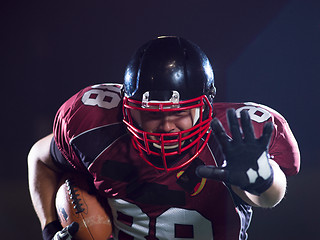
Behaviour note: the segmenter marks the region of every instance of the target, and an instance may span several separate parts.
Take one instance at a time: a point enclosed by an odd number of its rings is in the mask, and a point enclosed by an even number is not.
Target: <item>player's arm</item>
[[[69,240],[78,230],[79,225],[76,222],[63,229],[57,219],[55,204],[55,197],[59,184],[61,176],[61,170],[57,168],[52,159],[50,152],[50,146],[53,135],[52,133],[36,142],[31,149],[28,156],[28,171],[29,189],[33,205],[40,222],[43,231],[42,234],[44,239],[65,240]]]
[[[286,177],[284,173],[276,162],[270,159],[269,160],[270,166],[272,167],[273,171],[273,181],[271,186],[265,191],[259,195],[255,195],[250,193],[250,192],[243,190],[239,187],[234,185],[231,186],[234,192],[243,200],[252,206],[268,208],[273,207],[279,203],[283,198],[285,196],[286,190],[287,181]]]
[[[253,128],[250,117],[247,111],[241,111],[241,129],[234,109],[229,109],[227,113],[229,127],[232,135],[232,140],[227,134],[219,120],[215,118],[212,122],[212,128],[219,142],[226,157],[226,163],[223,167],[206,166],[202,166],[197,169],[198,176],[223,181],[232,186],[233,190],[245,201],[253,206],[268,207],[273,207],[282,200],[286,190],[286,178],[283,172],[275,162],[269,159],[268,148],[273,129],[273,126],[271,122],[266,123],[264,127],[262,136],[258,138],[255,137]]]
[[[58,219],[57,218],[54,201],[58,185],[61,175],[59,170],[55,165],[52,160],[50,153],[50,145],[53,135],[51,134],[40,140],[34,144],[29,153],[28,158],[28,173],[29,189],[33,205],[40,222],[42,229],[49,223]]]

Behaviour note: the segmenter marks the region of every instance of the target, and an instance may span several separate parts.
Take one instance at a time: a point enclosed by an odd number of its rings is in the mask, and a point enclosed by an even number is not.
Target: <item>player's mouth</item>
[[[177,137],[178,136],[166,136],[164,140],[163,147],[166,151],[167,150],[177,149],[179,146],[180,145],[178,140]],[[162,149],[161,142],[160,138],[152,136],[153,139],[158,141],[157,143],[153,142],[152,145],[156,148],[161,150]],[[184,141],[180,143],[183,145]]]
[[[175,149],[179,147],[179,144],[166,144],[165,146],[164,144],[164,149],[168,150]],[[159,144],[155,143],[153,143],[153,146],[159,149],[161,149],[161,146]]]

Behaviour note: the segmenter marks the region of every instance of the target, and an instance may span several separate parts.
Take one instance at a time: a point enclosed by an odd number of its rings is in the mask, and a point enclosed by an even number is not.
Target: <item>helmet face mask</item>
[[[184,39],[172,37],[154,39],[141,47],[132,58],[127,68],[125,76],[124,87],[123,109],[124,121],[131,136],[133,144],[145,161],[157,169],[167,171],[176,170],[186,165],[196,158],[203,149],[209,138],[211,130],[210,125],[212,118],[212,111],[211,102],[214,97],[212,93],[214,89],[213,80],[213,72],[210,64],[207,58],[201,50],[195,45]],[[191,111],[194,113],[193,122],[189,128],[178,131],[170,132],[160,131],[156,132],[145,129],[139,124],[135,116],[136,114],[161,116],[161,114],[175,114],[182,111]],[[179,158],[191,152],[191,156],[177,164],[172,164],[170,160]]]
[[[168,102],[149,103],[149,108],[144,107],[143,102],[141,102],[124,97],[123,110],[124,108],[124,122],[127,126],[127,128],[132,135],[135,147],[140,151],[144,160],[149,164],[160,170],[164,170],[168,171],[178,169],[192,161],[187,161],[180,165],[173,167],[169,167],[168,157],[184,154],[194,147],[198,155],[203,144],[200,140],[208,134],[210,123],[213,117],[204,118],[204,114],[205,108],[209,107],[209,116],[212,116],[212,109],[206,96],[202,96],[198,98],[179,102],[179,104],[171,104]],[[191,128],[177,132],[148,132],[141,128],[133,116],[132,110],[140,112],[140,114],[157,113],[173,113],[188,110],[193,110],[198,113],[196,119],[196,123]],[[149,155],[157,156],[161,158],[162,164],[164,166],[157,166],[147,159]]]

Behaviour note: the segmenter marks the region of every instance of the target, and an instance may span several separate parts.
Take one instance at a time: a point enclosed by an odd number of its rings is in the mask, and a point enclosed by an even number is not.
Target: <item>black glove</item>
[[[58,220],[52,222],[47,225],[46,226],[43,231],[42,234],[44,240],[71,240],[72,238],[78,230],[79,228],[79,224],[76,222],[71,223],[71,224],[66,227],[62,229],[61,225]]]
[[[273,125],[270,121],[264,125],[263,134],[259,139],[255,137],[253,128],[249,114],[246,110],[241,111],[241,123],[243,134],[242,136],[235,110],[230,108],[227,113],[229,127],[232,135],[232,139],[227,135],[222,125],[218,119],[213,119],[211,125],[212,129],[218,140],[221,146],[226,159],[225,163],[222,167],[208,166],[199,166],[196,171],[197,175],[200,177],[208,178],[225,182],[225,183],[238,186],[242,189],[256,195],[259,195],[268,189],[273,184],[273,171],[269,162],[268,147],[273,129]]]

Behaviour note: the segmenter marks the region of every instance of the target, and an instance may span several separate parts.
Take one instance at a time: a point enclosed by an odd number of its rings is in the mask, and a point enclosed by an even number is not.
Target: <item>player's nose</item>
[[[164,115],[161,120],[159,127],[159,131],[162,132],[168,133],[173,132],[175,132],[176,126],[174,122],[173,117],[169,115]]]

